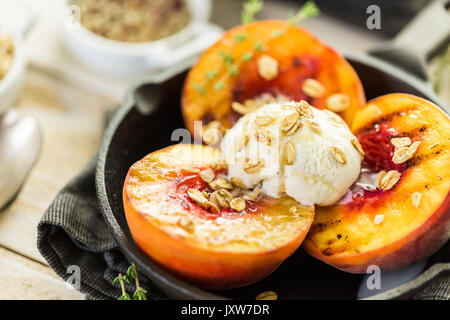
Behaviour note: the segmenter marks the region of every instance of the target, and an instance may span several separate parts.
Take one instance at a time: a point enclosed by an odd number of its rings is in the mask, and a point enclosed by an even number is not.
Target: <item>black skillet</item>
[[[355,299],[364,275],[347,274],[310,257],[301,248],[282,264],[280,268],[264,279],[254,284],[242,288],[219,292],[208,292],[188,284],[170,274],[145,255],[134,243],[127,226],[122,204],[122,188],[124,179],[129,167],[147,154],[175,142],[171,142],[171,135],[175,129],[184,127],[180,110],[180,95],[186,71],[162,83],[142,83],[131,88],[122,108],[118,111],[108,126],[100,149],[96,177],[97,192],[103,214],[115,238],[125,255],[132,261],[159,287],[171,298],[186,299],[219,299],[236,298],[251,299],[262,291],[275,290],[282,299]],[[367,99],[394,92],[403,92],[423,97],[434,102],[448,112],[433,92],[430,84],[426,82],[423,64],[431,52],[448,40],[450,30],[448,13],[444,9],[442,2],[438,1],[428,6],[402,33],[384,48],[378,50],[372,54],[411,70],[415,75],[406,72],[393,65],[367,54],[346,54],[345,56],[357,72],[364,86]],[[450,273],[450,242],[446,246],[427,260],[425,267],[415,279],[382,293],[370,297],[376,299],[397,299],[409,297],[441,273]],[[428,31],[426,41],[420,35],[424,27]],[[422,42],[426,43],[417,50],[413,47]]]

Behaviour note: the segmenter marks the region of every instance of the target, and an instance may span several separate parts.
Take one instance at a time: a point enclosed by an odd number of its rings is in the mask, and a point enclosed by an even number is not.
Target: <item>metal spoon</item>
[[[11,109],[0,115],[0,210],[8,206],[19,192],[36,161],[40,153],[42,140],[40,128],[38,122],[32,117],[27,115],[23,115],[17,110]]]

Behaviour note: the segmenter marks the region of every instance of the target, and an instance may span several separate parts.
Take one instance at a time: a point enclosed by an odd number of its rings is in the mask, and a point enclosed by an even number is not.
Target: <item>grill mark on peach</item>
[[[334,254],[334,253],[329,251],[333,250],[329,247],[327,247],[327,248],[321,251],[323,255],[324,254],[326,256],[330,256]]]
[[[366,123],[363,127],[359,129],[357,133],[359,134],[363,134],[366,132],[371,130],[376,124],[380,125],[387,122],[391,122],[397,118],[398,117],[404,117],[404,114],[415,110],[416,108],[407,107],[403,109],[402,109],[386,114],[379,118],[374,119],[370,122]]]
[[[313,223],[310,229],[310,233],[314,233],[321,232],[331,227],[341,223],[341,220],[339,219],[335,220],[332,220],[327,222],[323,222]]]
[[[331,246],[334,241],[333,240],[329,240],[326,242],[326,246],[328,246],[323,250],[321,251],[323,255],[330,256],[337,254],[345,252],[351,249],[348,245],[348,242],[343,242],[342,245],[340,245],[332,247]]]
[[[356,134],[363,134],[370,131],[374,126],[383,124],[391,122],[397,117],[403,117],[405,112],[409,112],[415,110],[411,108],[407,108],[406,111],[400,110],[387,115],[377,119],[375,119],[371,122],[367,124],[356,132]],[[417,141],[423,140],[431,126],[425,124],[420,127],[416,129],[408,131],[404,131],[398,132],[398,137],[407,137],[411,138],[412,142]],[[435,124],[438,125],[440,124]]]
[[[415,154],[413,158],[407,161],[407,164],[406,169],[408,169],[412,167],[418,166],[428,161],[433,159],[438,156],[444,151],[445,147],[446,146],[441,146],[440,148],[436,148],[431,151],[432,152],[425,153]]]
[[[408,177],[410,170],[422,163],[433,160],[431,156],[432,153],[424,155],[428,157],[418,156],[419,162],[414,158],[405,163],[406,164],[405,168],[401,173],[401,177],[399,181],[392,189],[388,190],[372,192],[366,192],[362,195],[343,205],[350,210],[344,212],[347,214],[354,213],[358,214],[366,208],[370,207],[370,211],[376,212],[378,207],[383,207],[385,202],[387,202],[390,196],[391,195],[395,194],[394,190],[399,186],[403,184]],[[428,189],[440,184],[441,180],[435,179],[437,180],[433,180],[424,185],[416,185],[416,190],[420,192]],[[408,201],[410,195],[406,194],[403,201]]]
[[[411,138],[412,142],[417,141],[423,140],[424,136],[425,137],[429,127],[425,125],[424,125],[419,128],[413,130],[407,131],[400,131],[395,135],[391,137],[394,138],[407,137]],[[380,126],[384,124],[388,124],[389,125],[391,120],[387,120],[382,122],[378,121],[372,122],[369,127],[361,129],[356,132],[356,135],[363,135],[369,132],[372,127],[373,130],[373,127],[377,125]],[[394,130],[395,130],[395,127],[391,126]]]
[[[412,143],[415,141],[422,140],[426,135],[429,128],[429,126],[425,125],[420,126],[422,127],[412,130],[399,132],[399,137],[410,137],[412,141]]]

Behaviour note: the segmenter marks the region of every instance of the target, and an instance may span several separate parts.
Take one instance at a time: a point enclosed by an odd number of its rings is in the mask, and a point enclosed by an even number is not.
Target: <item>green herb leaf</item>
[[[120,296],[118,300],[131,300],[131,298],[129,294],[127,293],[123,294],[122,296]]]
[[[238,43],[245,41],[247,37],[245,34],[235,34],[233,37],[234,41]]]
[[[259,0],[249,0],[243,4],[243,8],[241,12],[241,20],[242,24],[246,24],[250,23],[254,21],[254,16],[263,9],[264,3],[263,5],[263,1]]]
[[[254,44],[255,49],[259,51],[266,51],[266,49],[262,43],[258,41],[255,41]]]
[[[220,50],[219,53],[226,64],[228,61],[228,63],[232,63],[233,61],[233,57],[229,54],[226,53],[222,50]]]
[[[231,63],[227,63],[226,65],[227,69],[230,74],[235,76],[239,74],[239,73],[236,67]]]
[[[251,59],[253,56],[253,52],[246,52],[248,53],[244,53],[242,56],[242,60],[246,62],[250,60],[251,60]]]
[[[272,37],[276,38],[281,36],[284,34],[281,32],[282,31],[276,30],[272,32],[271,35]]]
[[[113,284],[120,283],[121,280],[119,276],[117,277],[113,280]]]
[[[320,15],[320,10],[313,0],[308,0],[302,7],[299,12],[299,14],[302,19],[306,19],[312,17],[314,17]]]
[[[137,275],[137,273],[136,268],[134,264],[132,264],[132,265],[128,267],[126,276],[128,280],[132,280],[136,279]]]
[[[218,81],[214,83],[214,88],[217,90],[221,90],[226,88],[226,86],[222,81]]]
[[[123,276],[123,281],[127,283],[128,284],[130,284],[132,279],[128,279],[130,278],[126,275]]]
[[[288,14],[287,20],[290,25],[295,26],[297,25],[296,17],[295,13],[291,10],[290,11],[289,9]]]
[[[209,70],[205,72],[205,77],[208,79],[213,79],[215,76],[216,78],[216,76],[218,72],[216,71]]]
[[[206,91],[204,87],[205,86],[199,85],[194,83],[192,86],[198,93],[202,95],[206,95]]]
[[[133,300],[148,300],[147,295],[147,291],[145,289],[141,288],[140,288],[134,292],[133,296]]]
[[[233,64],[234,59],[233,58],[230,54],[225,53],[224,51],[220,50],[219,52],[226,65],[228,71],[233,75],[237,75],[238,73],[237,69]]]
[[[300,9],[297,13],[298,14],[292,15],[292,14],[288,17],[288,21],[291,25],[296,26],[302,21],[308,18],[317,16],[320,14],[320,10],[317,6],[313,0],[308,0]]]

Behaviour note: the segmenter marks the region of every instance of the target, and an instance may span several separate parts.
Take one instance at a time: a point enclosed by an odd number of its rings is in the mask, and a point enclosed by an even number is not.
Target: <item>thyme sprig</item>
[[[297,26],[302,21],[310,17],[316,16],[320,14],[320,11],[313,0],[308,0],[295,15],[291,15],[288,19],[289,24],[280,30],[274,30],[264,38],[253,42],[253,47],[247,52],[243,53],[239,59],[234,59],[232,53],[220,50],[221,61],[215,70],[207,70],[205,73],[205,79],[201,84],[195,83],[192,86],[200,95],[206,95],[206,91],[205,86],[208,81],[214,80],[213,86],[215,90],[221,90],[226,88],[226,80],[231,76],[237,76],[239,73],[239,68],[242,64],[251,60],[257,51],[262,52],[267,51],[267,43],[271,40],[283,36],[291,25]],[[244,3],[241,13],[241,19],[243,24],[247,24],[255,21],[255,15],[263,9],[263,1],[259,0],[249,0]],[[233,34],[233,39],[236,44],[247,41],[248,38],[246,34]],[[215,79],[221,69],[225,65],[227,72],[219,79]]]
[[[113,282],[113,283],[117,283],[119,282],[121,287],[122,293],[122,295],[117,299],[120,300],[131,300],[131,299],[130,295],[126,292],[125,287],[125,282],[127,282],[122,273],[119,273],[118,277],[115,278]]]
[[[320,14],[320,10],[317,6],[314,1],[310,0],[308,0],[300,9],[295,15],[291,15],[288,17],[288,21],[291,25],[296,26],[297,26],[303,21],[308,18],[314,17],[319,15]]]
[[[243,4],[243,8],[241,12],[241,20],[242,24],[247,24],[255,21],[255,20],[254,16],[263,9],[264,4],[263,1],[259,0],[250,0]]]
[[[122,294],[117,300],[148,300],[147,295],[148,292],[143,288],[140,285],[138,276],[137,269],[134,263],[127,269],[126,276],[121,273],[114,279],[113,283],[120,283]],[[134,280],[136,289],[133,294],[132,299],[125,289],[125,283],[129,284]]]
[[[134,280],[135,282],[136,289],[133,295],[133,300],[147,300],[147,292],[144,288],[140,287],[139,278],[138,279],[137,269],[134,263],[127,269],[127,277],[130,281]]]

